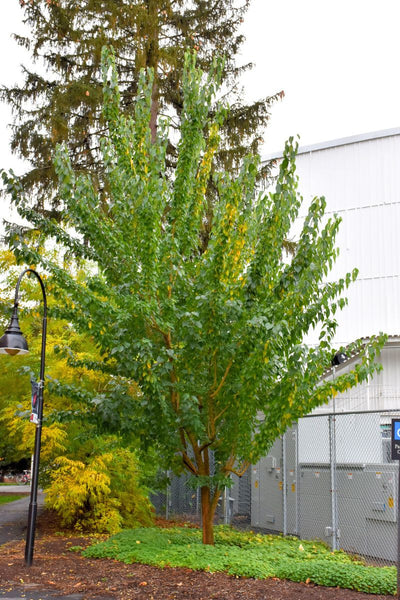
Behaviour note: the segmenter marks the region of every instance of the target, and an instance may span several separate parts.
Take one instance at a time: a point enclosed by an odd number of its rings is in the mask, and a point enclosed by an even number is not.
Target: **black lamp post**
[[[38,420],[36,426],[34,456],[31,483],[31,488],[25,554],[25,564],[30,567],[33,560],[33,556],[37,508],[37,501],[38,481],[42,426],[43,404],[44,371],[45,367],[45,356],[47,321],[47,305],[45,289],[42,279],[35,270],[28,268],[22,272],[16,285],[14,307],[12,317],[9,326],[4,335],[0,339],[0,353],[12,355],[25,354],[29,352],[27,343],[20,329],[18,319],[19,289],[22,277],[27,273],[31,273],[35,275],[40,284],[43,296],[44,308],[43,312],[42,331],[41,361],[40,366],[40,376],[37,401],[38,405]]]

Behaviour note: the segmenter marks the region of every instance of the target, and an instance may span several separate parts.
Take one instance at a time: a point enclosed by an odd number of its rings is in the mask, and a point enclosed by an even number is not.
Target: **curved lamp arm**
[[[39,281],[42,290],[44,307],[43,320],[46,325],[47,319],[47,303],[46,294],[43,282],[38,273],[30,268],[23,271],[19,277],[16,286],[13,311],[10,323],[4,335],[0,339],[0,353],[12,355],[28,353],[28,345],[21,331],[18,319],[19,291],[21,280],[26,273],[33,273]],[[46,338],[46,326],[44,330]]]
[[[23,277],[26,273],[31,273],[35,275],[38,280],[40,284],[43,296],[44,308],[44,316],[47,317],[47,302],[45,289],[44,284],[40,276],[35,270],[31,268],[27,268],[21,273],[19,277],[16,285],[15,294],[14,307],[18,306],[19,300],[19,289],[21,281]]]

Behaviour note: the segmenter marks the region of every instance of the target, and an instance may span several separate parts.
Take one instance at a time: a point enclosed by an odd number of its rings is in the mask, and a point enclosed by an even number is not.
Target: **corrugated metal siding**
[[[371,335],[381,332],[391,332],[399,329],[400,319],[399,288],[400,284],[400,276],[362,279],[352,284],[347,292],[348,304],[337,316],[339,324],[336,334],[336,344],[344,345],[361,337],[365,337],[367,331]],[[314,343],[311,339],[308,343]]]
[[[383,349],[379,359],[383,367],[383,370],[367,381],[340,394],[340,393],[326,405],[317,408],[314,412],[315,414],[328,412],[369,411],[379,410],[383,412],[386,410],[398,409],[400,405],[400,345],[389,345]],[[338,375],[348,371],[352,367],[348,366],[339,367],[329,375],[329,379],[334,380]]]
[[[359,268],[359,280],[348,290],[349,306],[337,316],[340,324],[337,332],[336,343],[347,344],[356,338],[383,331],[391,333],[400,331],[400,238],[399,234],[400,216],[400,134],[346,145],[319,150],[298,155],[297,170],[300,179],[299,190],[305,199],[304,208],[315,195],[324,195],[327,201],[327,214],[336,213],[341,216],[342,222],[337,242],[340,249],[340,254],[329,279],[337,279],[355,267]],[[317,342],[317,336],[312,334],[308,339],[309,343]],[[301,223],[297,223],[293,231],[298,230]]]
[[[306,199],[316,195],[323,195],[327,198],[328,210],[338,212],[351,209],[398,201],[399,181],[398,161],[400,157],[400,135],[320,150],[304,154],[300,154],[297,158],[297,171],[300,178],[300,189]]]

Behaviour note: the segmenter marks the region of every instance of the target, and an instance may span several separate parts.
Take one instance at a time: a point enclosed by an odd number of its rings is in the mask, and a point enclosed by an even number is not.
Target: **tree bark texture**
[[[213,524],[214,515],[211,509],[211,499],[210,488],[207,486],[203,486],[201,489],[201,498],[202,520],[202,538],[203,544],[214,545],[214,541]]]

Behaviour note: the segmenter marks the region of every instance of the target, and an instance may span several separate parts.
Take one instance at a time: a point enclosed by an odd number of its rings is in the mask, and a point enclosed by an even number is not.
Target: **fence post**
[[[227,525],[229,524],[229,489],[226,485],[224,488],[223,497],[223,506],[224,520],[224,524]]]
[[[169,512],[170,496],[170,492],[169,477],[170,473],[167,469],[166,475],[167,474],[166,494],[165,511],[165,517],[167,521],[169,518]]]
[[[196,517],[199,518],[200,516],[200,489],[198,486],[196,489]]]
[[[338,550],[338,522],[337,499],[336,465],[336,431],[335,427],[336,421],[335,413],[328,416],[329,422],[329,431],[330,453],[331,499],[332,521],[332,550]]]
[[[165,511],[165,517],[167,521],[169,518],[169,486],[167,483],[166,490],[166,494]]]
[[[287,534],[287,478],[286,441],[286,431],[282,437],[282,463],[283,461],[282,470],[282,482],[283,504],[283,535],[286,536]]]
[[[294,429],[295,437],[295,466],[296,494],[295,519],[295,533],[300,537],[300,521],[301,517],[300,510],[300,479],[299,456],[299,428],[297,422]]]

